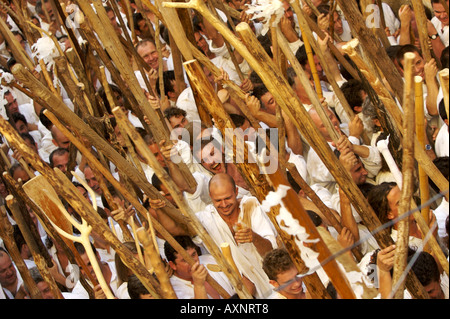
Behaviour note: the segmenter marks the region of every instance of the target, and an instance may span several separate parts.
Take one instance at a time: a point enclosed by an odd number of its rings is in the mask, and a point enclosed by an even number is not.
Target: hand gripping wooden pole
[[[148,212],[142,205],[138,199],[134,196],[118,181],[114,177],[109,170],[105,168],[93,154],[77,139],[68,131],[68,129],[57,120],[54,114],[53,114],[46,109],[45,114],[63,133],[77,148],[83,155],[87,157],[89,161],[111,184],[114,188],[124,196],[142,216],[148,216],[149,227],[153,226],[158,233],[191,265],[193,265],[194,261],[163,226],[152,216]],[[179,223],[187,227],[187,232],[191,235],[196,235],[195,231],[190,226],[186,219],[181,219],[180,214],[174,215],[173,216],[172,211],[164,211],[170,216]],[[229,297],[228,293],[209,275],[207,278],[208,283],[216,289],[222,297],[227,298]],[[152,232],[152,236],[155,237],[154,232]],[[154,237],[152,241],[156,241]]]
[[[234,273],[231,268],[226,262],[220,253],[216,245],[202,225],[198,220],[187,203],[185,199],[176,185],[165,170],[161,166],[142,138],[128,120],[120,108],[117,107],[112,111],[118,121],[122,122],[130,138],[134,141],[137,148],[150,165],[155,171],[155,173],[169,191],[183,215],[187,217],[198,235],[202,240],[208,250],[211,254],[221,266],[223,271],[228,277],[235,288],[240,297],[247,299],[252,297],[242,289],[242,284]]]
[[[31,276],[27,266],[21,256],[19,249],[16,244],[13,238],[13,228],[7,216],[7,212],[5,206],[1,204],[0,209],[0,236],[3,240],[3,242],[11,258],[18,270],[30,295],[31,299],[42,299],[42,295]]]

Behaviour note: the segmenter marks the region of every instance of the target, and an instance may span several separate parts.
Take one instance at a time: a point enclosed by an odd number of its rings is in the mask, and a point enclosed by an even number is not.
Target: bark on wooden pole
[[[424,121],[425,117],[424,113],[423,94],[423,79],[419,76],[414,76],[415,90],[415,126],[416,132],[420,147],[425,148],[425,126]],[[418,170],[418,174],[420,189],[420,193],[421,203],[424,203],[428,201],[430,196],[429,187],[428,177],[426,173],[419,164]],[[428,205],[427,207],[422,208],[421,212],[423,217],[427,224],[429,224],[429,213],[430,209]]]
[[[337,0],[338,3],[347,21],[351,21],[350,26],[352,35],[359,40],[364,51],[367,55],[379,68],[390,85],[394,92],[395,97],[402,103],[403,87],[403,82],[399,73],[396,69],[393,63],[386,53],[385,49],[378,40],[366,26],[362,15],[357,6],[356,1]]]
[[[378,94],[378,96],[392,117],[400,132],[402,131],[403,125],[403,121],[401,111],[387,89],[374,75],[374,71],[370,69],[360,56],[356,53],[356,48],[360,42],[356,39],[353,39],[343,46],[343,49],[350,57],[360,69],[361,71]],[[424,150],[418,146],[414,147],[415,158],[419,164],[423,167],[427,174],[435,183],[442,192],[448,189],[449,182],[436,167]],[[417,139],[415,141],[415,145],[419,145]],[[446,196],[448,199],[448,194]]]
[[[413,53],[406,53],[404,57],[405,65],[404,71],[405,83],[404,87],[405,89],[403,101],[404,121],[403,132],[403,153],[402,190],[400,202],[398,210],[399,217],[403,216],[411,209],[411,200],[414,189],[414,128],[415,124],[414,105],[414,83],[412,71],[414,55]],[[394,293],[394,299],[403,299],[404,289],[404,282],[399,282],[402,275],[406,267],[408,254],[409,232],[409,218],[404,218],[397,223],[398,234],[396,242],[396,252],[394,261],[393,282],[393,286],[399,288]]]
[[[411,0],[413,8],[416,24],[417,22],[417,29],[419,36],[420,46],[425,62],[426,63],[432,59],[432,54],[428,42],[429,37],[428,34],[427,23],[428,19],[427,19],[424,6],[423,1],[419,0]]]
[[[31,276],[27,266],[21,257],[19,249],[13,239],[13,228],[7,217],[7,212],[5,206],[1,204],[0,209],[0,236],[3,240],[5,246],[12,260],[16,266],[19,272],[30,295],[31,299],[41,299],[42,295]]]
[[[148,223],[149,221],[149,227],[154,226],[155,230],[191,265],[195,264],[193,260],[164,227],[155,219],[150,214],[146,214],[146,210],[135,196],[134,196],[118,181],[114,177],[109,170],[105,168],[85,146],[77,139],[56,119],[55,115],[46,110],[45,114],[63,133],[78,149],[83,155],[87,157],[89,161],[115,188],[119,192],[129,201],[142,216],[149,216]],[[218,291],[221,296],[225,298],[229,297],[228,293],[209,275],[206,280]],[[180,225],[190,225],[186,219],[174,218]],[[189,234],[193,235],[196,233],[190,228],[186,228]],[[172,217],[174,215],[167,214]]]
[[[226,261],[209,235],[193,213],[180,191],[168,174],[162,167],[156,159],[153,153],[149,149],[143,140],[125,116],[120,108],[116,107],[113,112],[117,119],[123,123],[130,138],[134,141],[137,148],[150,165],[155,171],[155,173],[167,188],[171,194],[180,210],[190,221],[197,234],[202,240],[207,249],[216,260],[222,267],[222,271],[227,275],[240,297],[247,299],[252,297],[246,290],[242,283],[237,278],[230,265],[228,265]]]
[[[44,279],[48,284],[51,291],[55,299],[63,299],[61,292],[58,287],[54,279],[50,273],[45,261],[44,257],[40,254],[40,250],[38,244],[29,227],[24,221],[23,214],[20,210],[17,200],[14,196],[8,195],[5,199],[8,206],[30,250],[32,254],[35,263],[40,273]]]

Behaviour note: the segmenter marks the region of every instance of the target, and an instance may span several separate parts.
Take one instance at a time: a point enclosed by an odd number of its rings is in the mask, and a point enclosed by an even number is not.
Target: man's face
[[[146,63],[153,69],[158,70],[159,66],[158,61],[158,53],[154,44],[150,42],[148,42],[144,44],[140,46],[139,45],[137,52]]]
[[[70,141],[60,130],[56,130],[55,132],[54,139],[53,138],[54,143],[57,147],[64,148],[68,150],[70,146]]]
[[[367,178],[368,173],[366,169],[364,167],[360,159],[358,162],[350,171],[352,178],[357,185],[361,185],[365,183]]]
[[[2,252],[3,256],[0,256],[0,285],[4,286],[9,286],[15,283],[17,279],[17,274],[16,270],[13,265],[9,256],[7,256],[5,252]]]
[[[332,141],[331,137],[329,134],[327,129],[321,119],[317,113],[318,112],[314,112],[310,113],[312,120],[323,136],[328,142]],[[340,131],[340,127],[339,129],[340,124],[338,119],[330,109],[327,109],[326,112],[330,119],[333,125],[338,132],[339,133]]]
[[[197,159],[199,159],[202,166],[213,174],[224,173],[226,172],[225,161],[225,155],[223,151],[223,147],[216,141],[212,138],[210,130],[206,129],[199,135],[193,145],[201,145],[198,149],[194,149],[195,154],[194,154]]]
[[[62,155],[57,155],[56,153],[53,157],[53,165],[59,169],[64,173],[66,173],[67,169],[67,165],[69,161],[69,154],[70,153],[66,152]]]
[[[197,46],[202,50],[205,54],[209,52],[209,46],[205,39],[199,32],[195,32],[194,34]]]
[[[13,179],[17,181],[20,179],[21,179],[23,183],[27,182],[30,178],[28,174],[24,169],[20,167],[21,168],[16,169],[13,175]]]
[[[430,297],[430,299],[445,299],[445,295],[438,281],[432,281],[431,283],[425,286],[424,287]]]
[[[239,203],[237,197],[238,190],[230,183],[227,182],[220,185],[216,184],[210,186],[210,195],[213,205],[221,216],[229,216],[236,212],[239,208]]]
[[[323,69],[320,63],[320,61],[316,54],[313,56],[315,65],[319,78],[322,78],[323,76]],[[310,66],[308,62],[305,66],[305,71],[308,75],[310,80],[314,79],[313,78],[312,71]]]
[[[163,156],[157,144],[155,143],[148,146],[150,150],[156,158],[161,165],[162,167],[166,167],[166,164]]]
[[[192,277],[191,271],[191,267],[188,262],[187,263],[181,255],[182,254],[176,254],[176,258],[173,262],[171,261],[168,263],[175,272],[177,276],[183,279],[190,280]],[[199,261],[199,257],[197,251],[193,248],[187,248],[186,251],[192,258],[194,262],[198,262]]]
[[[102,191],[98,182],[92,171],[92,169],[88,167],[86,167],[84,171],[85,177],[86,182],[91,189],[96,193],[100,195],[102,194]]]
[[[413,52],[415,56],[414,60],[413,61],[413,69],[412,67],[413,72],[413,76],[421,76],[423,79],[425,76],[424,68],[425,64],[424,59],[421,57],[419,53],[415,52]],[[404,68],[404,59],[403,59],[400,61]]]
[[[343,25],[341,17],[337,12],[334,12],[334,30],[337,35],[342,35],[344,30],[343,29]]]
[[[28,133],[29,131],[27,126],[24,122],[19,120],[15,122],[15,125],[17,132],[21,134],[22,133]]]
[[[8,110],[10,114],[17,113],[19,112],[19,106],[17,101],[13,95],[9,92],[10,93],[6,93],[4,96],[7,102],[6,107]]]
[[[294,265],[293,267],[286,271],[278,274],[276,281],[272,280],[270,281],[272,285],[276,288],[283,286],[278,292],[283,295],[287,297],[294,297],[300,295],[303,291],[302,281],[298,276],[298,271]]]
[[[449,18],[445,10],[444,6],[440,3],[432,3],[432,7],[435,15],[440,22],[445,26],[448,26],[449,24]],[[448,0],[447,3],[448,5]]]
[[[273,96],[270,92],[268,92],[261,96],[261,101],[262,105],[267,112],[273,115],[277,114],[276,113],[276,110],[277,104],[274,97]]]
[[[44,281],[42,281],[37,284],[37,287],[40,291],[42,295],[42,298],[47,300],[54,299],[53,293],[52,292],[48,283]]]
[[[181,115],[177,115],[179,116],[172,116],[169,120],[170,124],[173,129],[180,129],[185,127],[188,123],[188,122],[185,116]]]

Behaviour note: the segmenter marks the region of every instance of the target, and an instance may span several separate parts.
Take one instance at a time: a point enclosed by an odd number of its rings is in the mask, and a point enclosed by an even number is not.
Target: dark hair
[[[174,238],[183,249],[193,248],[196,249],[198,254],[200,255],[201,253],[199,247],[192,241],[191,237],[187,236],[174,236]],[[164,251],[167,261],[171,261],[174,262],[177,257],[178,253],[167,241],[164,244]]]
[[[70,153],[69,152],[67,149],[63,148],[57,148],[50,153],[49,158],[49,163],[52,168],[54,168],[54,163],[53,158],[56,154],[58,156],[62,156],[66,153]]]
[[[295,266],[287,250],[281,248],[277,248],[269,252],[264,256],[263,261],[262,267],[264,271],[270,280],[277,280],[277,275],[288,270]]]
[[[18,121],[22,121],[26,125],[28,124],[26,119],[24,115],[22,113],[19,112],[11,114],[12,119],[15,124]]]
[[[164,116],[168,119],[175,116],[176,117],[182,116],[186,117],[187,113],[186,111],[180,108],[176,107],[168,107],[164,112]]]
[[[422,285],[425,286],[429,285],[432,282],[439,282],[440,278],[440,274],[438,266],[434,257],[430,254],[424,251],[419,253],[418,257],[412,266],[412,270]],[[408,264],[413,256],[409,256],[407,260],[408,260]]]
[[[422,58],[422,53],[420,49],[416,46],[412,44],[408,44],[404,45],[397,51],[396,58],[397,61],[399,66],[403,69],[403,64],[400,62],[403,61],[405,53],[412,52],[414,53],[415,52],[419,54]]]
[[[128,281],[127,288],[130,299],[141,299],[140,296],[141,295],[149,294],[149,292],[135,274],[133,274],[129,276]]]
[[[448,181],[449,179],[449,159],[448,155],[443,157],[438,157],[433,160],[433,162],[436,167]],[[437,193],[441,192],[439,188],[431,178],[430,177],[429,182],[429,186]]]
[[[397,184],[392,182],[386,182],[381,184],[377,185],[370,190],[367,196],[367,200],[376,213],[379,219],[382,224],[389,222],[389,220],[387,216],[390,210],[388,201],[387,197],[389,193]]]
[[[316,227],[317,227],[323,224],[323,221],[321,217],[315,212],[311,210],[306,210],[306,211]]]
[[[164,95],[166,95],[167,96],[169,92],[175,92],[175,89],[171,82],[171,81],[175,81],[175,73],[173,70],[163,71],[163,79],[164,91]],[[157,94],[161,96],[161,94],[159,84],[159,76],[156,81],[156,88]]]
[[[343,84],[341,87],[341,90],[345,98],[349,104],[352,109],[357,106],[362,107],[364,101],[362,97],[361,91],[364,91],[364,87],[361,81],[360,81],[356,79],[351,79]]]
[[[438,107],[439,115],[443,121],[448,120],[447,112],[446,112],[445,108],[445,104],[444,99],[442,99],[439,104]]]
[[[244,123],[246,119],[247,118],[243,116],[238,114],[229,114],[232,121],[237,128],[241,127]]]

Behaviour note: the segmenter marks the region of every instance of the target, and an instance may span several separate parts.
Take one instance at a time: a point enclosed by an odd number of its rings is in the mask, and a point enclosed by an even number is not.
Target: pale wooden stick
[[[405,214],[410,210],[411,204],[411,199],[414,189],[414,124],[415,115],[414,112],[414,86],[412,70],[414,57],[414,54],[409,52],[404,55],[404,64],[405,90],[403,100],[404,119],[403,158],[403,184],[401,197],[398,211],[399,217]],[[397,228],[398,232],[396,243],[396,250],[394,262],[394,269],[392,281],[394,286],[398,285],[398,289],[394,294],[394,299],[403,299],[404,291],[404,282],[399,283],[400,278],[406,267],[407,261],[407,256],[409,237],[409,218],[405,218],[398,222]]]

